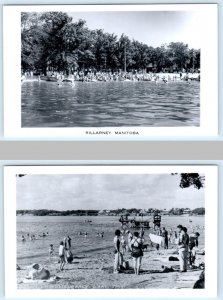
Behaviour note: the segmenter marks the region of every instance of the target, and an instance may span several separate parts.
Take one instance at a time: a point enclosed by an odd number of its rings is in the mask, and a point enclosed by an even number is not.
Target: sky
[[[81,19],[85,20],[89,29],[104,29],[104,32],[115,33],[119,38],[123,32],[131,39],[134,39],[147,44],[150,46],[157,47],[163,44],[173,42],[183,42],[189,45],[189,48],[193,48],[197,49],[201,48],[201,42],[205,33],[202,29],[203,15],[198,11],[146,11],[148,12],[143,11],[139,12],[81,12],[69,13],[69,15],[73,17],[73,23]]]
[[[150,208],[165,209],[170,209],[173,207],[180,207],[193,209],[199,207],[204,207],[204,189],[197,190],[193,187],[182,189],[179,187],[180,179],[180,175],[162,174],[70,174],[65,175],[27,175],[23,177],[17,177],[17,209],[42,209],[65,210],[88,209],[100,209],[137,208],[146,209]]]

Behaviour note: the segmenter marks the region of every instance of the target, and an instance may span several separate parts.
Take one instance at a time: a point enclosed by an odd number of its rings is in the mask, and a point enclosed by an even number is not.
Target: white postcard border
[[[218,247],[217,238],[218,234],[217,219],[218,195],[218,166],[170,166],[8,166],[4,167],[4,222],[5,226],[4,230],[5,236],[5,297],[52,297],[56,298],[60,297],[65,298],[74,297],[81,298],[90,297],[111,298],[111,290],[99,290],[95,289],[85,290],[66,290],[66,294],[63,290],[27,290],[17,290],[16,265],[16,174],[129,174],[170,173],[193,172],[205,174],[205,208],[206,212],[205,217],[205,263],[205,289],[201,290],[187,289],[132,289],[123,289],[112,290],[112,297],[123,298],[129,297],[134,298],[157,297],[163,297],[167,298],[176,297],[217,297],[217,286],[218,278],[217,273],[218,269],[217,267]]]
[[[144,4],[142,5],[61,5],[3,6],[3,37],[4,41],[3,45],[4,59],[4,133],[6,137],[16,138],[16,137],[33,139],[34,138],[66,139],[83,140],[143,140],[153,138],[180,137],[218,136],[218,23],[217,4],[188,4],[148,5]],[[200,127],[105,127],[49,128],[21,128],[21,57],[20,53],[21,45],[21,41],[20,37],[21,33],[20,13],[23,11],[50,11],[48,10],[77,11],[155,11],[160,11],[164,10],[169,11],[201,11],[204,15],[201,53],[201,71],[200,94]],[[92,133],[86,133],[87,131]]]

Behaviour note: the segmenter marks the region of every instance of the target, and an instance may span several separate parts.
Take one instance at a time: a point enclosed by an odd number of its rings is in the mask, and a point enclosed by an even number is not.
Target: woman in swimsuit
[[[134,232],[133,238],[131,242],[131,247],[133,260],[134,270],[136,275],[139,275],[143,253],[142,248],[143,244],[142,239],[143,238],[139,237],[139,233],[138,232]]]

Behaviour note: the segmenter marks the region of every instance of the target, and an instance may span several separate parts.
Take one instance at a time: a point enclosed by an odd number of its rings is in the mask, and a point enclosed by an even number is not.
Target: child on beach
[[[49,256],[52,256],[54,252],[53,244],[50,244],[49,251]]]
[[[60,242],[59,250],[60,266],[60,270],[63,270],[64,266],[66,262],[65,256],[66,257],[65,247],[63,241]]]

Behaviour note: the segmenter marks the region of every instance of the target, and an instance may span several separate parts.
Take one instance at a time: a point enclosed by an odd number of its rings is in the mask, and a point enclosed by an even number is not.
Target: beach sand
[[[189,269],[187,273],[180,273],[176,271],[168,273],[161,273],[161,266],[163,265],[179,269],[179,266],[177,261],[168,262],[165,255],[167,251],[160,251],[160,255],[157,255],[156,250],[145,252],[142,262],[142,268],[139,276],[135,275],[132,269],[132,260],[129,254],[125,256],[130,262],[130,269],[118,274],[113,274],[113,253],[108,253],[110,254],[103,253],[92,256],[85,255],[74,259],[73,263],[65,265],[65,269],[63,271],[59,271],[58,259],[51,258],[52,262],[45,266],[49,269],[51,276],[56,275],[58,278],[50,282],[39,282],[22,281],[27,273],[25,266],[21,266],[22,270],[17,271],[18,285],[18,289],[101,289],[116,289],[155,288],[174,288],[178,289],[183,288],[192,288],[195,282],[199,277],[201,270],[196,269],[192,270]],[[197,263],[203,261],[204,257],[199,255],[197,258]]]
[[[177,257],[176,251],[174,249],[164,250],[160,250],[158,254],[155,249],[150,248],[144,252],[141,271],[139,275],[135,275],[132,268],[133,266],[132,259],[130,253],[125,254],[125,261],[129,261],[129,269],[117,274],[113,274],[113,264],[114,254],[110,251],[104,251],[76,256],[71,264],[66,264],[64,270],[60,272],[59,268],[58,257],[56,256],[49,258],[45,267],[50,271],[51,277],[56,276],[52,281],[39,281],[37,282],[29,280],[22,281],[28,273],[29,267],[25,265],[20,265],[21,269],[17,271],[17,280],[19,289],[91,289],[101,289],[105,288],[110,289],[123,289],[128,288],[132,289],[139,288],[192,288],[196,280],[198,280],[199,276],[202,271],[199,269],[188,269],[187,273],[179,273],[179,261],[168,261],[168,257],[171,256]],[[175,272],[162,273],[162,265],[173,268]],[[197,255],[196,264],[198,265],[204,261],[204,255]]]
[[[173,256],[177,257],[176,245],[170,244],[168,251],[161,248],[159,252],[154,247],[148,246],[144,253],[142,261],[141,271],[138,276],[134,274],[132,258],[130,253],[125,253],[124,260],[129,262],[129,269],[117,274],[113,274],[114,255],[113,250],[113,246],[114,230],[117,225],[117,217],[98,217],[92,218],[93,224],[84,223],[83,217],[77,218],[57,218],[21,217],[17,223],[18,235],[18,240],[22,232],[26,233],[28,228],[32,228],[33,233],[44,228],[50,230],[48,238],[39,238],[35,241],[17,242],[17,262],[21,270],[17,270],[17,283],[18,289],[139,289],[173,289],[192,288],[202,271],[201,269],[190,269],[185,273],[179,273],[179,261],[168,261],[168,256]],[[88,228],[89,235],[86,239],[84,236],[78,236],[77,232],[70,235],[72,239],[72,251],[74,258],[72,264],[66,264],[63,271],[59,271],[58,254],[58,249],[57,245],[60,240],[58,236],[63,237],[75,227],[86,229]],[[24,280],[29,271],[29,266],[34,263],[38,263],[45,266],[50,272],[51,276],[51,280],[47,281],[40,281]],[[199,232],[201,235],[199,239],[199,249],[204,249],[204,229],[201,225],[204,223],[204,218],[198,217],[193,217],[193,226],[200,224]],[[179,224],[179,220],[184,224],[189,221],[187,217],[175,218],[165,217],[164,222],[170,224]],[[55,252],[53,256],[49,258],[48,249],[48,245],[53,242]],[[205,255],[197,255],[196,262],[196,266],[205,261]],[[173,267],[174,272],[166,273],[162,273],[162,265],[169,267]],[[104,238],[96,238],[96,233],[102,227],[105,233]],[[148,238],[150,229],[145,232],[145,244],[150,244]],[[53,226],[59,220],[64,220],[61,226]],[[51,227],[54,229],[53,235]]]

